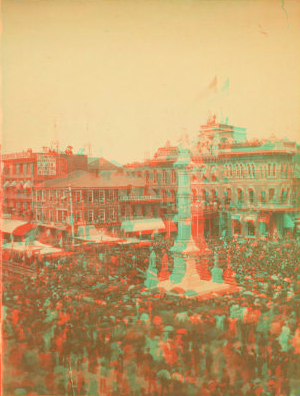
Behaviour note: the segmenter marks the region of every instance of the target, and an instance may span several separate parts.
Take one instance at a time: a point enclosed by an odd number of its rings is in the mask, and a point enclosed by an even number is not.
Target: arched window
[[[156,170],[155,169],[153,173],[154,177],[154,181],[153,179],[155,185],[156,184],[158,183],[158,174]]]
[[[249,189],[249,202],[252,206],[254,204],[255,194],[253,189]]]
[[[264,168],[265,178],[267,178],[267,167],[265,166]]]
[[[263,178],[263,169],[264,168],[260,167],[260,174],[262,180]]]
[[[284,166],[285,165],[281,164],[281,178],[284,178]]]
[[[248,178],[251,178],[251,168],[249,164],[247,166],[247,174]]]
[[[277,176],[276,175],[276,164],[273,164],[273,177]]]
[[[242,189],[238,189],[237,191],[238,199],[238,204],[239,206],[243,205],[244,201],[244,193]]]
[[[172,184],[175,184],[176,182],[176,174],[175,170],[172,170],[171,173],[171,178]]]
[[[229,166],[225,165],[224,172],[225,177],[228,177],[229,175],[228,167]]]
[[[239,178],[239,167],[240,166],[236,165],[236,178]]]
[[[271,164],[268,164],[268,177],[272,176],[271,175]]]
[[[162,181],[163,185],[166,185],[167,183],[167,175],[165,170],[163,170],[162,173]]]
[[[252,178],[255,178],[255,167],[253,163],[251,169],[252,167]]]
[[[145,174],[146,183],[148,186],[149,182],[149,171],[146,171]]]
[[[262,205],[266,204],[266,193],[265,191],[261,191],[260,196],[260,201]]]
[[[244,178],[243,165],[240,165],[240,177],[243,178]]]

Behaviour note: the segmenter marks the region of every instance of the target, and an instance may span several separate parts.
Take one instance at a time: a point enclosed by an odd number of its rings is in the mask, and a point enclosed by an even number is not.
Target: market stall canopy
[[[4,187],[9,187],[10,185],[10,181],[6,181],[3,186]]]
[[[26,181],[24,185],[23,184],[23,188],[28,189],[32,187],[33,186],[31,182],[30,181]]]
[[[31,244],[28,244],[27,246],[25,242],[20,242],[8,243],[3,245],[3,249],[12,251],[25,252],[39,252],[40,255],[48,255],[48,254],[61,256],[71,254],[71,252],[66,252],[61,249],[35,241]]]
[[[162,230],[166,231],[166,228],[164,223],[162,219],[160,218],[156,218],[152,219],[144,219],[134,220],[124,221],[121,226],[121,230],[122,229],[126,232],[137,233],[141,232],[142,233],[151,233],[155,231],[156,230]]]

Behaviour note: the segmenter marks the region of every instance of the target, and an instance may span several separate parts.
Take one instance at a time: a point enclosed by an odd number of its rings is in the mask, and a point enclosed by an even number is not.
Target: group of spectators
[[[206,300],[177,297],[161,289],[147,290],[144,286],[144,274],[149,261],[144,251],[130,250],[121,263],[115,255],[108,260],[98,256],[79,255],[58,260],[46,258],[39,262],[37,276],[30,278],[19,275],[4,278],[2,306],[3,336],[3,393],[19,395],[233,395],[297,395],[300,352],[299,244],[295,239],[276,243],[249,242],[241,244],[233,240],[225,243],[211,240],[208,247],[219,255],[219,267],[225,269],[229,262],[237,283],[244,288],[238,293],[225,295]],[[156,246],[158,272],[167,247],[161,244]],[[132,270],[130,265],[134,256],[138,269]]]

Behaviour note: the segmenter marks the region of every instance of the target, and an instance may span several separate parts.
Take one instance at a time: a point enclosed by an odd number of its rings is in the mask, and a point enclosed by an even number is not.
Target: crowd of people
[[[3,334],[3,393],[19,395],[233,395],[296,395],[299,388],[297,377],[300,366],[300,345],[299,242],[294,239],[276,243],[248,242],[241,244],[234,240],[224,243],[216,239],[209,242],[209,248],[219,256],[219,266],[224,269],[230,263],[237,284],[243,287],[240,292],[207,299],[184,298],[158,288],[150,290],[144,287],[144,274],[148,264],[149,250],[128,250],[121,263],[116,254],[105,259],[98,255],[78,255],[61,259],[44,258],[36,262],[32,261],[38,270],[35,279],[18,275],[4,278],[2,306]],[[165,243],[155,247],[159,273],[162,256],[169,250]],[[138,268],[132,268],[132,260]]]

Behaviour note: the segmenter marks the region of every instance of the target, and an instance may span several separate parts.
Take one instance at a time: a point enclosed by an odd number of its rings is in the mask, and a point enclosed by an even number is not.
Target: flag
[[[229,95],[229,78],[227,78],[227,79],[220,89],[220,93],[221,92],[225,93]]]
[[[206,89],[201,92],[200,93],[196,98],[196,102],[197,102],[203,99],[207,98],[213,93],[217,93],[217,76],[215,76]]]
[[[210,84],[209,83],[208,89],[211,90],[215,90],[216,92],[217,86],[217,77],[216,75]]]

